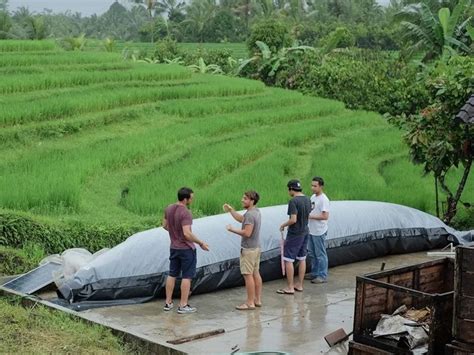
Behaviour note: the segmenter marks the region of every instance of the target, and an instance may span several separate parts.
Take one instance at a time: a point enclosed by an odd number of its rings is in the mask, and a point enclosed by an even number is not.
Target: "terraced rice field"
[[[341,102],[304,96],[296,92],[265,87],[261,82],[229,77],[194,74],[185,68],[177,66],[124,62],[118,54],[87,52],[64,52],[46,45],[30,46],[19,51],[10,50],[0,54],[0,188],[0,209],[12,211],[27,211],[31,214],[58,221],[79,221],[83,223],[108,223],[122,221],[149,226],[157,223],[165,206],[175,200],[175,191],[185,184],[196,191],[194,212],[197,216],[219,213],[224,202],[238,205],[242,191],[251,188],[261,192],[261,206],[287,203],[286,181],[290,178],[302,178],[309,193],[310,177],[321,174],[327,181],[327,193],[333,199],[356,199],[388,201],[408,205],[430,212],[434,212],[434,195],[432,179],[421,175],[421,169],[410,164],[399,132],[374,113],[346,110]],[[466,189],[465,200],[474,200],[474,191]]]
[[[231,56],[237,59],[249,58],[247,47],[245,43],[184,43],[178,42],[178,48],[184,52],[192,52],[200,50],[230,50]],[[116,41],[113,50],[114,52],[121,53],[126,49],[133,51],[134,50],[138,50],[143,53],[147,57],[151,57],[155,49],[155,44],[148,42],[130,42]],[[85,51],[104,51],[104,43],[102,40],[88,39],[85,46]]]

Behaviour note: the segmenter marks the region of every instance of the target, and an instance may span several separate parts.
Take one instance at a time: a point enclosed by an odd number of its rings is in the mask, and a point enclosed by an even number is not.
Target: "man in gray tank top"
[[[247,302],[235,307],[238,310],[252,310],[256,307],[261,307],[262,279],[259,272],[260,256],[260,247],[259,236],[261,221],[260,211],[256,206],[259,200],[259,194],[254,191],[248,191],[244,193],[241,201],[246,213],[243,215],[237,212],[228,204],[223,204],[224,211],[229,212],[235,220],[242,223],[241,229],[237,229],[227,224],[227,230],[242,237],[241,245],[240,264],[241,272],[244,278],[247,294]]]

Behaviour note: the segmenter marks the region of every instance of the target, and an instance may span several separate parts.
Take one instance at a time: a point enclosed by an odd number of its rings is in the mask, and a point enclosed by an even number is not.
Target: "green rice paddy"
[[[163,209],[175,200],[176,189],[185,185],[192,187],[196,194],[193,209],[197,216],[220,213],[224,201],[238,206],[242,192],[247,189],[255,189],[261,193],[261,206],[287,203],[286,181],[291,178],[301,178],[308,194],[311,176],[320,175],[327,180],[326,193],[333,200],[352,199],[387,201],[411,206],[432,213],[436,210],[432,177],[422,177],[421,168],[411,164],[400,132],[375,113],[346,110],[341,102],[305,96],[297,92],[265,87],[261,82],[229,77],[195,74],[181,66],[124,62],[119,53],[93,52],[65,52],[54,47],[54,42],[0,41],[0,155],[0,208],[4,211],[20,211],[62,222],[103,223],[127,222],[148,227],[159,223]],[[467,187],[463,196],[463,200],[474,201],[474,189]]]

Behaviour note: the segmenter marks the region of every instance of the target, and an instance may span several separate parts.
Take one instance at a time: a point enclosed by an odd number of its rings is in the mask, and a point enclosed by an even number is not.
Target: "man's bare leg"
[[[306,270],[306,260],[301,260],[299,261],[298,272],[298,278],[296,282],[295,283],[294,287],[300,290],[304,289],[303,288],[304,278]]]
[[[166,292],[166,302],[167,304],[171,304],[172,302],[173,291],[175,286],[175,282],[176,278],[171,276],[168,276],[166,282],[166,288],[165,286]]]
[[[259,271],[255,271],[253,275],[254,282],[255,286],[255,304],[260,304],[261,306],[262,300],[261,302],[262,294],[262,279],[260,274]]]
[[[288,286],[287,287],[287,291],[292,292],[294,292],[294,267],[293,262],[285,261],[285,263],[286,273]]]
[[[181,282],[181,289],[180,287],[181,292],[180,307],[183,307],[187,305],[190,291],[191,283],[191,279],[187,279],[183,278]]]
[[[244,274],[243,276],[245,281],[245,285],[247,293],[247,299],[246,303],[248,307],[255,307],[255,285],[254,278],[252,274]]]

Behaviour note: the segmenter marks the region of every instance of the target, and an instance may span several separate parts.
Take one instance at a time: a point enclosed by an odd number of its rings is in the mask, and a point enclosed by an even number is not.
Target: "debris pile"
[[[420,309],[408,309],[406,305],[403,305],[390,315],[383,314],[376,327],[372,335],[378,338],[384,338],[398,341],[398,346],[410,349],[415,354],[424,354],[428,352],[429,333],[431,317],[431,310],[427,307]]]

